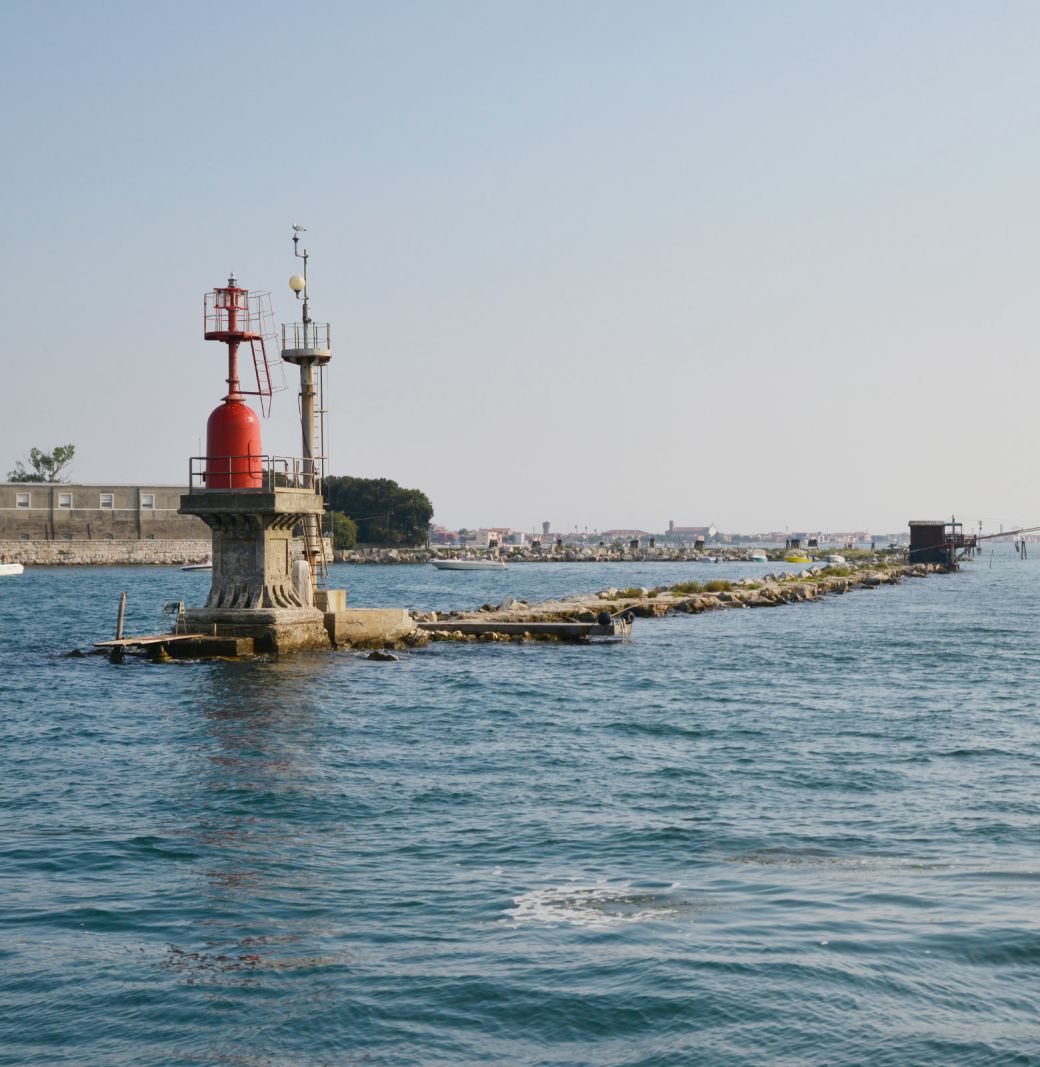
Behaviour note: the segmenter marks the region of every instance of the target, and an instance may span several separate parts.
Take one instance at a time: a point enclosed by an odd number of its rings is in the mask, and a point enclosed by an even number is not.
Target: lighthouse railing
[[[280,489],[307,490],[321,494],[321,474],[311,469],[314,463],[308,463],[301,457],[291,457],[256,454],[239,456],[196,456],[189,459],[189,490],[194,491],[258,493],[276,491]],[[240,488],[228,489],[229,479],[243,471],[245,463],[251,470],[260,472],[261,484],[254,488]],[[222,483],[215,487],[209,483],[214,481]]]
[[[283,353],[308,353],[323,354],[331,351],[331,333],[329,323],[309,322],[305,323],[295,322],[281,325],[281,342]]]

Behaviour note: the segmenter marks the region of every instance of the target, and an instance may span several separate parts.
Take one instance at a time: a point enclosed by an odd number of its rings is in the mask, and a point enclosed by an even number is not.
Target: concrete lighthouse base
[[[213,645],[213,655],[247,655],[253,653],[282,653],[309,649],[395,647],[414,642],[417,632],[416,622],[406,609],[347,609],[325,613],[316,609],[187,609],[180,624],[188,632],[223,642]],[[185,656],[204,654],[190,644],[181,650]]]
[[[202,608],[185,611],[183,624],[189,632],[228,638],[247,638],[252,640],[254,651],[258,653],[280,653],[310,649],[329,649],[331,644],[324,613],[314,608],[228,609],[216,609]]]
[[[306,519],[324,513],[321,495],[309,489],[267,484],[263,489],[212,489],[195,487],[181,498],[181,513],[198,515],[213,531],[213,577],[206,606],[186,611],[183,622],[189,631],[220,638],[252,640],[253,651],[277,653],[306,649],[329,649],[331,644],[323,612],[309,604],[309,577],[305,600],[293,576],[292,530]]]
[[[276,486],[265,490],[194,489],[181,498],[181,513],[199,515],[213,530],[213,577],[206,606],[187,610],[177,626],[212,646],[214,655],[242,655],[315,649],[379,647],[416,640],[416,624],[405,609],[347,609],[344,590],[317,590],[316,606],[311,606],[310,570],[304,562],[301,575],[294,575],[295,561],[291,543],[294,528],[324,512],[320,494],[291,487]],[[202,646],[186,645],[185,655],[205,654]]]

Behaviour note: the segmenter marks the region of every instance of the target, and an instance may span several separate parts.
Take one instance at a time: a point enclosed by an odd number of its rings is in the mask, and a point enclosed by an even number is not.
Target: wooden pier
[[[206,657],[231,658],[246,655],[252,655],[254,651],[252,638],[219,636],[197,633],[168,633],[129,637],[123,637],[94,643],[94,648],[107,651],[112,662],[121,662],[127,650],[146,653],[156,659],[173,658],[202,658]]]

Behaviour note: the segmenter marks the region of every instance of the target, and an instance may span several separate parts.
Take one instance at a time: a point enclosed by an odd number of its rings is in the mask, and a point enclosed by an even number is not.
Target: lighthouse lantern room
[[[271,381],[265,346],[265,324],[271,321],[269,294],[249,291],[240,287],[232,273],[226,286],[212,289],[204,298],[204,338],[227,344],[228,391],[221,404],[213,411],[208,420],[205,477],[206,486],[215,489],[260,489],[263,483],[262,451],[259,418],[244,400],[247,395],[257,395],[265,415],[270,412]],[[252,361],[255,389],[242,389],[239,372],[239,349],[247,345]]]

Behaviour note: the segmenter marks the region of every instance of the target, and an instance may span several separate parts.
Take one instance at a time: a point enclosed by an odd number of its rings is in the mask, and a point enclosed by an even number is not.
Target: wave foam
[[[600,882],[595,884],[571,884],[549,888],[532,889],[514,898],[513,906],[504,912],[515,924],[570,925],[589,927],[605,927],[648,921],[675,914],[678,909],[669,896],[679,883],[660,889],[637,888],[628,883]]]

